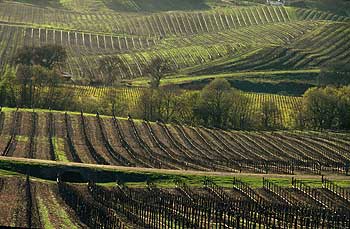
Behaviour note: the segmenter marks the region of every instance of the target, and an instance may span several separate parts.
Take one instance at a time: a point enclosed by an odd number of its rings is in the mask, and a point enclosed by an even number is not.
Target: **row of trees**
[[[106,114],[112,114],[112,109],[120,116],[130,115],[134,117],[153,121],[160,120],[167,122],[178,122],[217,128],[244,129],[275,129],[280,127],[278,120],[280,112],[276,104],[271,101],[263,103],[260,110],[252,111],[249,107],[249,99],[237,90],[231,87],[230,83],[222,78],[214,80],[200,91],[187,91],[171,86],[160,87],[161,80],[165,75],[173,70],[170,63],[159,58],[154,58],[144,70],[150,77],[150,88],[143,91],[137,105],[131,109],[125,98],[121,98],[119,94],[110,94],[102,98],[88,98],[75,95],[74,91],[61,85],[64,79],[59,66],[66,61],[67,53],[62,47],[52,45],[35,48],[24,48],[19,51],[13,60],[13,66],[7,66],[0,80],[0,106],[40,108],[77,111],[83,110],[87,112]],[[350,86],[338,87],[313,88],[307,91],[303,98],[303,105],[299,112],[296,112],[295,119],[296,127],[315,129],[350,129]],[[108,73],[108,81],[115,82],[121,69],[127,68],[119,57],[106,57],[101,59],[100,64],[101,71]],[[341,71],[334,67],[321,72],[321,79],[330,78],[345,79],[348,71],[343,67]]]
[[[224,79],[215,79],[200,91],[187,91],[169,86],[156,89],[152,88],[144,91],[134,111],[131,111],[134,117],[153,121],[160,120],[167,122],[174,122],[185,123],[193,125],[200,125],[217,128],[232,129],[255,129],[260,128],[269,129],[278,128],[278,124],[279,111],[276,104],[270,101],[266,102],[262,105],[260,110],[252,111],[249,107],[249,99],[242,93],[236,89],[231,87],[230,83]]]
[[[121,72],[128,72],[128,67],[124,61],[118,56],[106,56],[99,59],[99,70],[104,73],[107,77],[104,82],[109,86],[112,85],[118,85],[121,78]],[[175,69],[171,63],[166,59],[162,59],[159,57],[155,57],[146,65],[142,66],[142,70],[143,74],[150,76],[150,84],[151,88],[159,88],[161,80],[165,75],[175,71]]]
[[[151,89],[144,92],[139,101],[137,108],[133,113],[136,117],[153,121],[161,119],[167,122],[175,121],[195,125],[202,125],[216,128],[249,130],[250,129],[277,129],[281,127],[279,121],[280,111],[277,105],[272,101],[267,101],[262,104],[260,110],[253,110],[249,109],[249,102],[248,98],[237,90],[231,87],[229,83],[223,79],[214,80],[200,91],[194,92],[183,91],[172,88]],[[325,87],[317,87],[307,90],[303,96],[301,109],[295,112],[293,117],[296,128],[322,130],[328,129],[343,130],[350,130],[350,86],[334,87],[336,86],[329,86]]]

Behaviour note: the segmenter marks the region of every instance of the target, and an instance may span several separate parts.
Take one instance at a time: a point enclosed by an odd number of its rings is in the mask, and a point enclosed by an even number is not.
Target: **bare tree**
[[[118,75],[120,76],[123,71],[124,73],[127,72],[128,68],[124,61],[118,56],[108,56],[101,58],[99,61],[99,70],[104,73],[107,74],[107,81],[106,79],[107,84],[111,84],[117,81],[118,81]],[[120,79],[121,77],[119,77],[119,78]]]
[[[35,65],[39,65],[46,68],[51,69],[52,69],[57,65],[61,64],[62,63],[66,60],[67,56],[66,50],[61,46],[55,45],[44,45],[46,46],[38,47],[24,47],[18,50],[12,61],[16,64],[21,64],[29,66]]]
[[[167,74],[175,70],[173,66],[169,61],[165,59],[161,59],[160,57],[156,57],[152,59],[148,66],[146,66],[145,71],[145,73],[149,75],[151,79],[151,84],[150,82],[151,88],[158,88],[160,84],[161,79]]]

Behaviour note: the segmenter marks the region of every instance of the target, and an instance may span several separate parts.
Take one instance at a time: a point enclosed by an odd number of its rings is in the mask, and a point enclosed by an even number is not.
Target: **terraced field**
[[[58,44],[66,47],[69,57],[66,64],[62,67],[62,71],[70,73],[76,82],[85,84],[92,83],[103,83],[106,77],[98,69],[98,60],[104,55],[119,55],[127,66],[127,70],[121,70],[118,77],[124,79],[133,79],[145,75],[145,68],[153,57],[168,59],[181,74],[213,74],[226,72],[280,69],[304,69],[317,68],[332,61],[349,62],[348,41],[349,34],[347,17],[320,11],[289,7],[274,7],[259,5],[244,7],[234,7],[228,3],[219,3],[211,0],[209,5],[203,4],[201,10],[191,11],[180,10],[167,12],[159,5],[159,11],[149,12],[147,6],[139,2],[130,1],[130,4],[114,2],[114,7],[100,1],[90,1],[82,4],[77,1],[67,1],[61,5],[54,4],[40,5],[25,4],[14,1],[6,1],[0,4],[0,67],[9,63],[16,50],[23,46],[39,46],[47,44]],[[86,11],[78,9],[79,4],[87,6]],[[186,3],[193,6],[201,3]],[[94,13],[90,9],[100,9]],[[129,7],[130,11],[122,11]]]

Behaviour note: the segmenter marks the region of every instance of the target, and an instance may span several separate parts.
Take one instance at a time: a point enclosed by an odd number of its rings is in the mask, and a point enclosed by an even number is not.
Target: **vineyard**
[[[114,1],[114,6],[97,1],[62,3],[61,7],[49,5],[45,7],[11,1],[0,2],[0,67],[11,63],[11,59],[19,48],[25,46],[41,46],[47,44],[63,45],[68,50],[68,59],[61,70],[68,73],[76,83],[84,84],[105,82],[106,76],[98,68],[99,59],[104,56],[119,55],[127,68],[119,71],[119,78],[132,79],[145,75],[145,68],[154,56],[169,60],[177,70],[186,74],[215,74],[224,72],[287,69],[312,69],[337,60],[349,63],[349,18],[326,12],[292,7],[275,7],[260,5],[234,7],[213,1],[208,5],[202,5],[205,10],[187,11],[183,10],[164,12],[165,3],[159,12],[145,13],[141,9],[148,10],[148,6],[133,1],[119,2]],[[100,8],[98,12],[80,10],[79,4],[88,8],[93,7]],[[202,4],[186,3],[191,6]],[[169,3],[168,7],[174,4]]]
[[[231,178],[230,188],[219,187],[213,180],[205,178],[202,182],[202,187],[192,187],[180,180],[175,180],[176,188],[172,189],[159,188],[153,182],[147,182],[147,188],[131,188],[119,181],[114,187],[107,187],[90,182],[86,184],[70,184],[60,180],[56,184],[33,181],[29,178],[8,178],[2,177],[0,181],[0,204],[3,210],[0,219],[0,225],[10,225],[18,227],[35,227],[96,228],[254,228],[293,228],[297,227],[314,228],[348,228],[350,223],[349,211],[350,207],[349,198],[350,194],[348,190],[323,177],[322,180],[322,187],[315,188],[302,181],[293,178],[288,187],[284,187],[264,177],[260,188],[253,188],[245,182],[235,177]],[[10,206],[8,199],[12,200]]]
[[[326,88],[304,91],[329,81],[343,82],[347,69],[339,69],[350,64],[350,12],[347,0],[293,0],[287,1],[239,0],[0,0],[0,227],[23,228],[176,228],[234,229],[239,228],[327,228],[350,229],[350,153],[349,114],[348,88]],[[24,47],[28,50],[19,58],[18,54]],[[48,49],[30,49],[32,47],[44,47]]]
[[[301,109],[301,97],[290,96],[286,96],[274,94],[250,93],[241,92],[244,97],[247,98],[248,104],[241,104],[241,106],[236,108],[239,110],[244,110],[248,111],[248,119],[251,119],[255,116],[261,113],[261,106],[266,102],[271,102],[275,103],[278,109],[278,114],[276,114],[277,118],[276,117],[277,123],[281,128],[289,128],[293,126],[294,115],[294,111]],[[75,95],[85,98],[105,98],[109,96],[118,96],[120,102],[127,102],[129,111],[135,109],[139,103],[140,98],[145,88],[121,88],[103,87],[81,86],[75,86],[73,87],[64,87],[70,89],[74,91]],[[197,93],[189,90],[184,90],[184,93]]]
[[[290,45],[283,47],[279,46],[273,47],[267,47],[260,50],[256,53],[252,53],[244,58],[237,58],[230,62],[209,67],[209,69],[194,72],[191,74],[198,74],[209,71],[209,72],[214,74],[248,69],[253,70],[269,70],[292,69],[299,69],[316,68],[325,64],[330,61],[337,61],[347,63],[349,55],[349,41],[350,33],[349,26],[346,24],[328,24],[299,39],[290,46]]]
[[[345,134],[332,134],[313,132],[292,132],[288,131],[272,132],[246,132],[215,130],[204,128],[198,128],[174,124],[153,123],[145,121],[88,115],[80,115],[61,113],[12,111],[14,112],[1,112],[1,156],[26,158],[95,164],[183,170],[242,172],[292,174],[320,174],[329,173],[348,174],[350,163],[349,144],[349,136]]]

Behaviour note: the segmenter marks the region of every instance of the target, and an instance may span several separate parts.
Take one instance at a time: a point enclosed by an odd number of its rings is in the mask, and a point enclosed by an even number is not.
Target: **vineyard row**
[[[175,169],[206,170],[265,173],[282,173],[286,174],[305,173],[319,174],[324,173],[349,173],[350,155],[348,151],[350,144],[348,136],[339,134],[335,135],[289,132],[246,132],[214,130],[177,125],[168,125],[161,123],[152,123],[145,121],[126,120],[114,118],[101,118],[98,114],[95,118],[91,116],[42,113],[37,114],[17,111],[1,113],[2,127],[1,150],[3,156],[11,156],[42,159],[81,162],[85,163]]]

